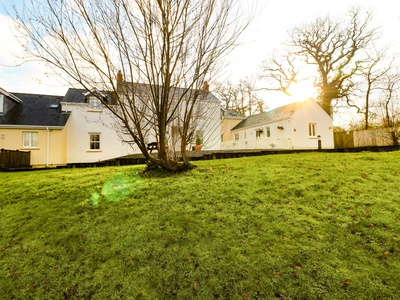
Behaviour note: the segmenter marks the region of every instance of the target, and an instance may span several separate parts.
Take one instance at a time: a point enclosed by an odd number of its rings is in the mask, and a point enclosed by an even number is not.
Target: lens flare
[[[100,197],[99,193],[95,192],[92,193],[91,202],[93,206],[97,206],[99,201]]]
[[[107,180],[104,185],[102,189],[102,194],[107,200],[112,201],[121,201],[126,199],[131,196],[141,188],[141,180],[138,174],[133,175],[117,174]]]
[[[312,81],[308,80],[302,80],[297,83],[292,83],[288,91],[296,101],[302,101],[307,99],[311,97],[315,97],[316,91],[316,89]]]

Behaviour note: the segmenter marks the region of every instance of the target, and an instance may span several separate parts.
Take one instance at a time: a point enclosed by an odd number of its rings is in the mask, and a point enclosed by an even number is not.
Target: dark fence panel
[[[4,169],[17,168],[25,168],[30,167],[30,152],[25,151],[13,150],[0,149],[0,168]]]
[[[349,132],[335,132],[334,135],[334,145],[335,149],[349,148],[353,148],[354,146],[354,141],[353,132],[351,131]]]

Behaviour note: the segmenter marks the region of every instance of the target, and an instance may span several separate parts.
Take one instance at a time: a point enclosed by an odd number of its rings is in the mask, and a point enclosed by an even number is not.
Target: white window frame
[[[101,104],[101,100],[93,96],[90,96],[88,99],[89,110],[93,110],[98,111],[102,109]]]
[[[92,151],[100,151],[101,149],[101,133],[96,132],[93,132],[89,133],[89,150]],[[98,140],[94,140],[95,135],[96,136],[98,136]],[[94,146],[97,145],[97,147]]]
[[[266,136],[267,138],[271,137],[271,133],[269,125],[267,128],[266,126]]]
[[[3,113],[4,113],[4,95],[0,94],[0,114]]]
[[[38,148],[39,146],[39,137],[38,132],[23,132],[23,137],[22,135],[23,141],[23,148]]]
[[[239,141],[239,137],[240,139],[239,134],[240,133],[235,133],[234,135],[234,139],[235,141]]]
[[[262,133],[263,135],[263,130],[262,129],[258,129],[257,131],[256,129],[256,139],[261,139]]]
[[[308,134],[309,132],[309,137],[316,138],[317,136],[317,124],[315,123],[309,123]]]

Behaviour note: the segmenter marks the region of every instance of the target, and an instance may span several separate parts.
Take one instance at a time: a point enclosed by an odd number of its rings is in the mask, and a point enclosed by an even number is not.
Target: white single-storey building
[[[316,103],[314,99],[311,98],[302,102],[296,102],[248,117],[231,129],[233,140],[229,141],[224,141],[221,146],[221,150],[252,149],[318,149],[319,145],[323,149],[330,149],[334,148],[334,144],[332,118]]]

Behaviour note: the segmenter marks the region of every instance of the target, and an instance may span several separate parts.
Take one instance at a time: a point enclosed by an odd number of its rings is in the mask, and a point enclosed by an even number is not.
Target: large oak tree
[[[290,85],[300,79],[299,74],[304,63],[314,67],[314,83],[319,92],[319,102],[321,106],[328,114],[332,116],[333,101],[344,97],[351,87],[348,80],[359,71],[365,61],[364,50],[372,44],[377,37],[377,28],[371,28],[372,13],[358,8],[352,8],[346,18],[340,18],[336,19],[330,16],[319,18],[312,22],[295,27],[289,33],[289,40],[284,51],[278,55],[274,55],[269,61],[264,62],[263,66],[264,72],[263,76],[275,83],[276,86],[268,89],[280,90],[287,93]]]

